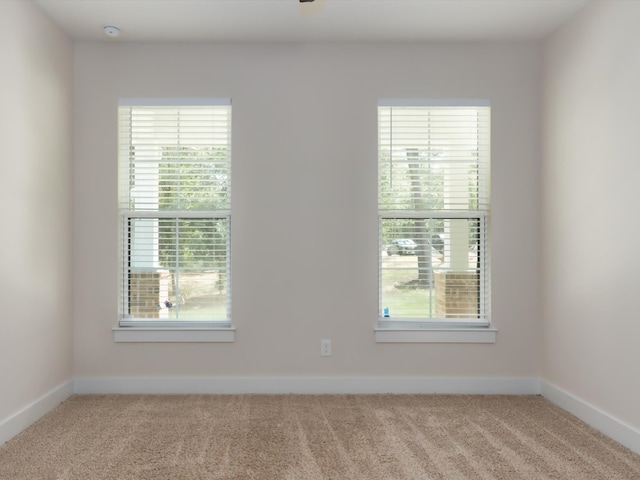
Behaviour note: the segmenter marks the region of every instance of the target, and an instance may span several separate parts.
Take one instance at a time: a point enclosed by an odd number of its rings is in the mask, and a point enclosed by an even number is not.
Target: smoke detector
[[[114,38],[119,36],[120,34],[120,29],[115,26],[107,25],[103,27],[103,28],[106,35]]]

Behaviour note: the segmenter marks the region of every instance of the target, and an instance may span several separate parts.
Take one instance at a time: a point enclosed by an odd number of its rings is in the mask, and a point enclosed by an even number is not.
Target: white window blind
[[[381,327],[458,325],[463,326],[485,326],[489,324],[490,312],[489,238],[488,233],[490,206],[489,184],[490,132],[490,108],[487,101],[404,101],[387,100],[379,102],[378,111],[379,192],[378,199],[379,223],[379,314]]]
[[[121,262],[121,326],[202,326],[207,323],[217,326],[230,326],[231,118],[231,108],[229,99],[128,99],[119,102],[119,195],[122,237]]]

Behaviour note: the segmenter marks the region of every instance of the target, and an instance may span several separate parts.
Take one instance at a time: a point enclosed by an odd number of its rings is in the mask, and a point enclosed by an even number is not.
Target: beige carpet
[[[0,447],[0,480],[73,479],[190,479],[262,479],[266,480],[363,479],[475,479],[569,479],[574,480],[611,479],[640,479],[640,457],[600,434],[538,396],[322,395],[279,395],[93,396],[74,396],[24,432]]]

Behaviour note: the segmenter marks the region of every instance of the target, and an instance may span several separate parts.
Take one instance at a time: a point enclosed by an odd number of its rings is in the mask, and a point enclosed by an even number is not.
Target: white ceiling
[[[317,0],[313,3],[300,4],[297,0],[33,0],[36,4],[75,40],[123,42],[132,41],[413,41],[466,41],[535,40],[543,38],[565,22],[587,4],[590,0]],[[103,25],[113,25],[121,28],[121,35],[116,39],[107,37],[102,29]]]

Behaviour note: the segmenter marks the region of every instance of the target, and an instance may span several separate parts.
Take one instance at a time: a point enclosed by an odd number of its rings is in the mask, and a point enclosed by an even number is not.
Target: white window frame
[[[497,335],[496,329],[491,327],[490,314],[490,237],[489,232],[490,204],[486,210],[474,211],[450,211],[378,210],[379,225],[378,240],[379,244],[378,253],[378,319],[375,331],[375,341],[379,343],[495,343]],[[483,257],[480,269],[480,318],[472,321],[445,319],[405,318],[388,318],[384,316],[381,294],[382,278],[382,222],[386,219],[478,219],[483,243]],[[490,107],[490,101],[481,99],[380,99],[377,107]],[[487,161],[487,170],[491,166]],[[483,187],[489,189],[488,184]]]
[[[231,322],[231,253],[230,249],[231,207],[222,211],[165,212],[156,210],[144,211],[132,211],[121,205],[120,210],[121,221],[120,225],[122,242],[119,253],[121,273],[119,319],[117,325],[113,327],[114,342],[142,343],[149,342],[235,342],[235,329]],[[227,287],[226,312],[226,320],[174,320],[133,318],[129,315],[128,266],[130,256],[127,236],[131,220],[144,219],[204,219],[208,220],[225,219],[227,223],[226,258]],[[118,107],[136,107],[231,106],[231,101],[227,98],[123,98],[118,100]],[[128,167],[129,162],[122,153],[121,149],[130,147],[120,145],[118,166],[119,178],[122,178],[122,170]],[[129,188],[120,182],[120,197]]]

